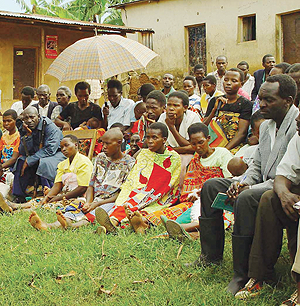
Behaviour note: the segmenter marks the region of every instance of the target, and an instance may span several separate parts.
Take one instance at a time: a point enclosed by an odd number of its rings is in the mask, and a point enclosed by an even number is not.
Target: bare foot
[[[57,219],[61,225],[63,229],[67,229],[68,225],[66,219],[62,213],[61,210],[57,210],[59,211],[56,211]]]
[[[126,215],[131,225],[136,233],[145,234],[145,230],[149,228],[149,225],[145,218],[143,217],[139,211],[132,212],[128,207],[129,206],[124,206]]]
[[[3,212],[12,213],[13,209],[10,207],[9,206],[6,202],[2,194],[0,192],[0,210],[1,208]]]
[[[29,218],[29,221],[30,223],[35,229],[40,230],[47,230],[48,228],[46,223],[42,221],[38,215],[37,215],[35,211],[33,212],[32,212]]]
[[[48,192],[49,194],[50,188],[48,186],[44,186],[43,191],[44,196],[47,196]]]

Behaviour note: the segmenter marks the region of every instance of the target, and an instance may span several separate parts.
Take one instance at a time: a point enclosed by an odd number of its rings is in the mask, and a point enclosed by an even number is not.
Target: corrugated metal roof
[[[133,1],[120,4],[118,4],[110,6],[108,7],[117,9],[124,8],[126,6],[128,6],[138,4],[144,2],[149,2],[147,3],[155,2],[159,2],[159,0],[137,0]]]
[[[119,25],[102,24],[75,20],[58,18],[58,17],[47,16],[35,14],[17,13],[5,11],[0,11],[0,20],[2,16],[7,19],[27,20],[31,20],[44,23],[56,24],[61,26],[65,25],[66,26],[76,26],[90,28],[96,28],[100,30],[114,31],[129,32],[155,32],[151,29],[145,29],[132,27],[118,26]]]

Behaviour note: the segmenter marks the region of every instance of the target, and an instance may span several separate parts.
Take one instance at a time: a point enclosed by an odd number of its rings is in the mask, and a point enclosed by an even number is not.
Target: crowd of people
[[[3,134],[0,141],[1,161],[0,172],[0,208],[5,213],[11,214],[20,210],[30,210],[29,222],[37,230],[76,228],[98,222],[97,234],[117,233],[123,224],[131,226],[136,233],[145,234],[150,227],[161,226],[169,237],[182,241],[200,238],[201,254],[189,267],[206,267],[212,264],[219,264],[223,259],[226,227],[232,229],[233,276],[227,288],[238,300],[256,296],[266,282],[274,282],[274,267],[281,251],[283,228],[287,229],[290,255],[293,263],[292,271],[299,289],[281,305],[300,305],[300,234],[297,236],[300,204],[300,117],[299,113],[300,85],[300,64],[275,63],[275,57],[268,53],[262,59],[263,68],[250,75],[248,62],[242,61],[228,70],[227,56],[221,55],[216,58],[217,70],[206,75],[204,66],[199,64],[194,67],[194,76],[186,76],[183,80],[183,88],[175,91],[173,74],[167,73],[162,78],[163,89],[157,91],[151,83],[142,85],[138,91],[141,100],[135,102],[122,96],[122,83],[114,78],[107,83],[107,100],[102,107],[88,99],[92,89],[87,81],[76,83],[74,91],[78,101],[70,102],[72,91],[64,85],[57,89],[56,102],[51,101],[50,88],[44,84],[38,87],[36,92],[29,86],[24,87],[21,93],[22,98],[3,113]],[[94,158],[90,160],[77,137],[68,130],[97,129],[97,139]],[[48,223],[40,218],[36,211],[37,207],[53,210],[57,216],[57,222]],[[213,205],[222,193],[225,198],[218,208]],[[33,100],[36,94],[38,101]]]

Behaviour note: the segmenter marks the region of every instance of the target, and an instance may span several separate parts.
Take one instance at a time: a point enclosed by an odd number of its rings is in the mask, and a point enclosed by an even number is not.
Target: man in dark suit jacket
[[[258,94],[260,87],[264,82],[269,75],[269,74],[271,70],[275,65],[275,60],[274,56],[270,54],[267,54],[263,57],[262,62],[262,66],[265,68],[255,71],[254,74],[255,82],[254,87],[251,94],[251,99],[253,102],[256,98]]]

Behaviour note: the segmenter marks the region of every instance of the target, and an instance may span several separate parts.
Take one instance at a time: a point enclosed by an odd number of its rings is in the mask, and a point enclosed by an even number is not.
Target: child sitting
[[[13,175],[10,170],[14,165],[19,155],[20,135],[16,127],[17,114],[15,110],[10,109],[5,111],[3,115],[3,126],[6,131],[5,131],[0,140],[0,154],[1,158],[0,169],[0,191],[5,198],[8,194],[13,182]]]
[[[142,149],[136,160],[136,163],[129,175],[126,181],[121,187],[121,191],[110,214],[100,207],[96,209],[96,218],[100,225],[104,227],[107,232],[112,232],[116,231],[116,226],[126,217],[125,206],[128,206],[127,211],[136,212],[142,210],[148,213],[170,205],[177,201],[178,191],[178,187],[180,171],[180,157],[176,152],[165,146],[168,135],[168,129],[163,123],[154,123],[150,125],[147,134],[147,141],[148,149]]]
[[[184,78],[183,83],[183,89],[187,92],[189,97],[190,107],[192,107],[198,111],[199,113],[200,114],[204,114],[203,113],[200,102],[200,97],[194,93],[195,89],[197,85],[196,79],[192,76],[188,76]]]
[[[136,133],[134,135],[133,133],[130,139],[130,149],[125,151],[125,153],[130,155],[131,156],[135,156],[135,154],[139,152],[142,144],[140,140],[140,136]]]
[[[200,102],[202,110],[203,110],[204,114],[206,113],[207,107],[210,101],[213,97],[217,97],[222,95],[225,94],[221,91],[219,91],[216,89],[217,83],[217,81],[214,75],[209,75],[205,77],[202,82],[202,86],[205,92],[206,93],[202,94]]]
[[[93,167],[90,159],[78,152],[78,139],[72,135],[66,135],[61,142],[61,152],[68,158],[58,164],[57,169],[57,173],[53,187],[50,190],[41,202],[42,207],[48,203],[53,204],[60,204],[65,205],[69,199],[75,199],[84,195],[88,187]],[[65,228],[68,226],[77,227],[88,223],[78,211],[75,204],[70,208],[68,204],[62,212],[58,210],[57,215],[58,221],[50,224],[42,222],[38,215],[34,211],[30,216],[29,221],[33,227],[34,227],[38,230],[45,230],[49,228],[57,228],[61,226]],[[79,221],[73,224],[72,221]]]

